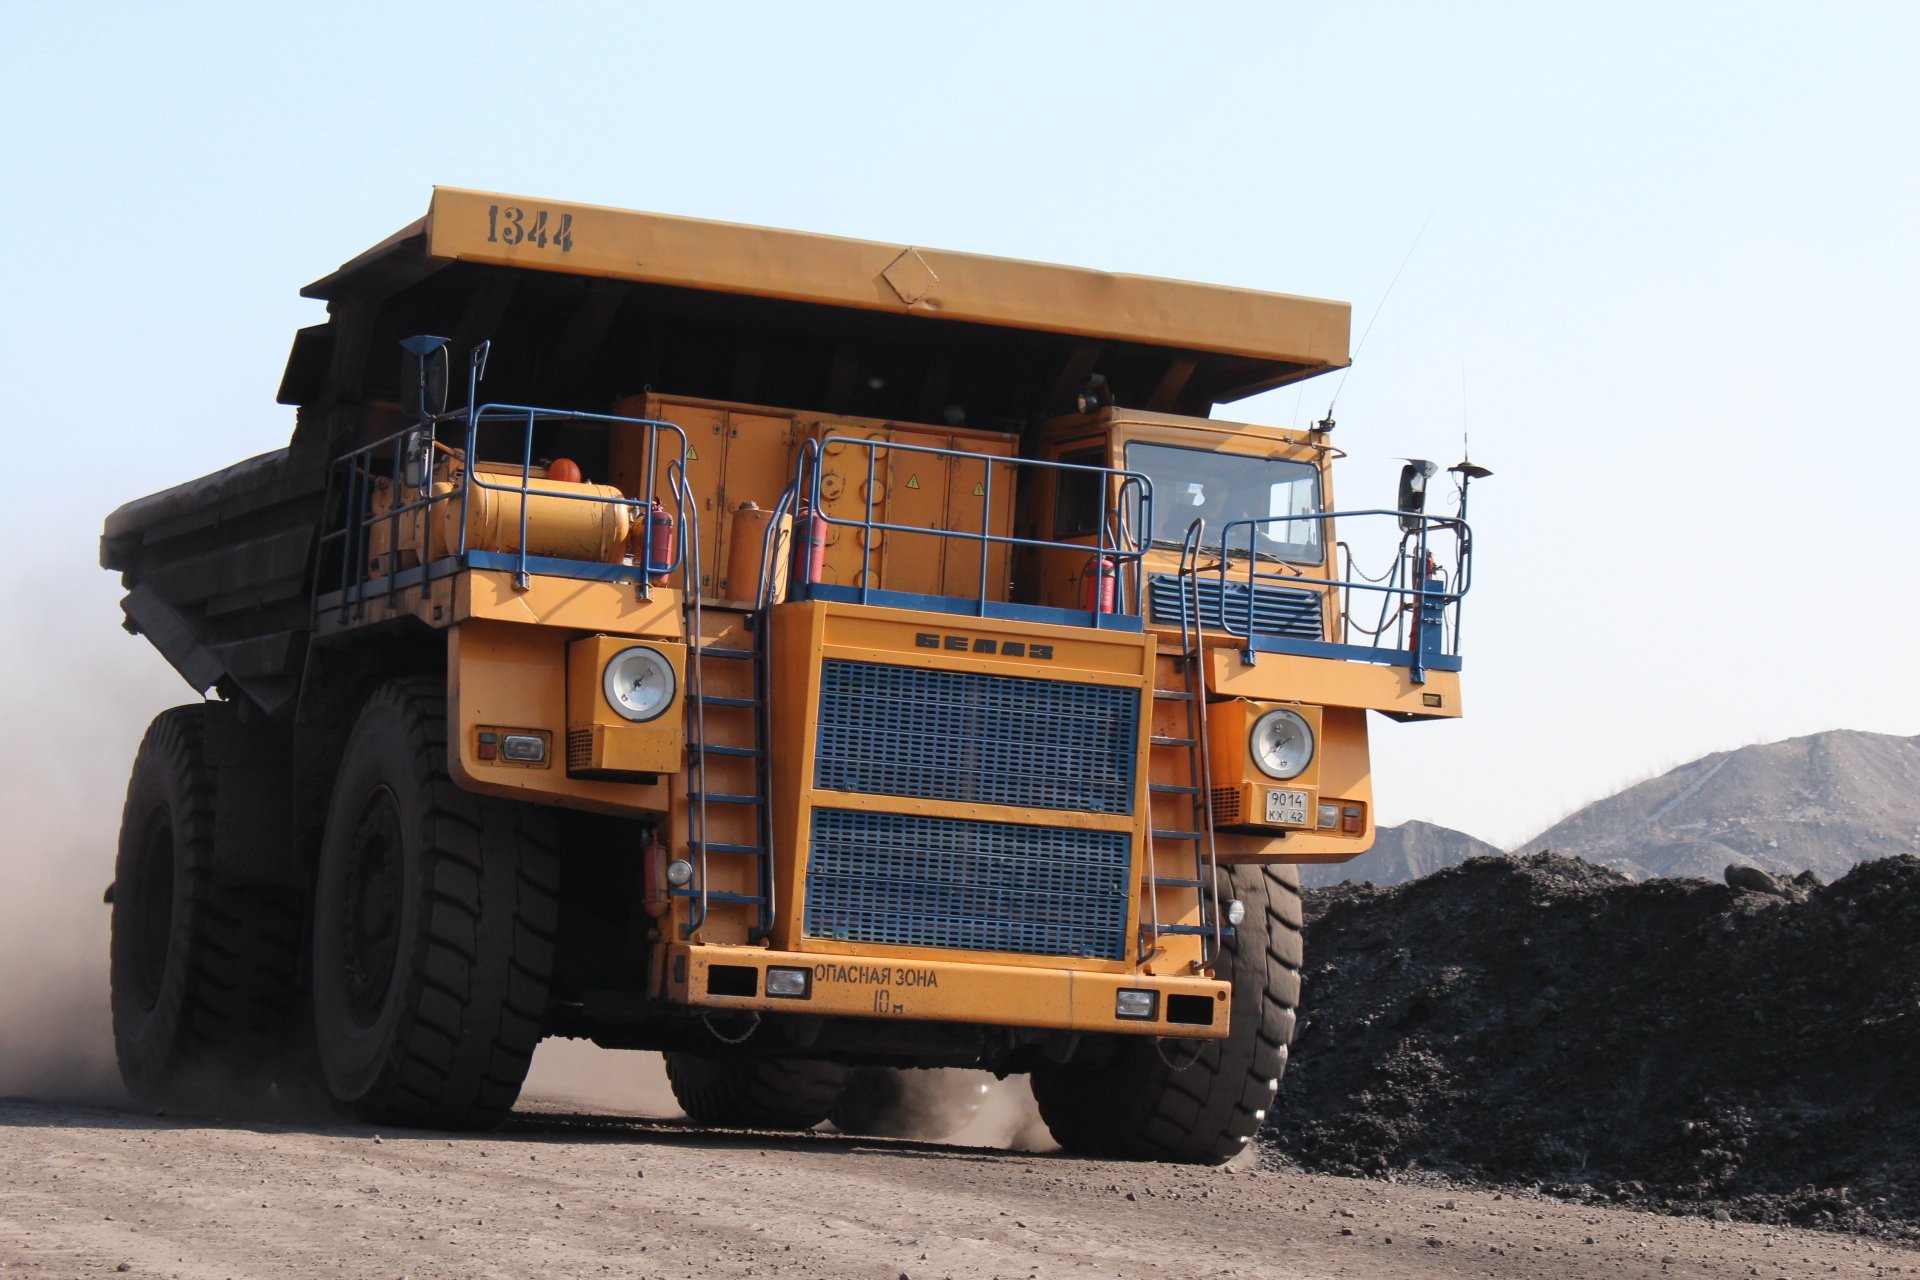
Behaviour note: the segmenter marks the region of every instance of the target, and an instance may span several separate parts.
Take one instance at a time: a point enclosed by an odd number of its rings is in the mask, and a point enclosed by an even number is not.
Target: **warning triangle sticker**
[[[984,488],[982,484],[976,484],[972,491],[972,496],[984,496]]]
[[[687,447],[685,456],[688,461],[698,460],[700,456],[694,446],[690,444]]]
[[[921,486],[916,473],[912,474],[906,481],[905,488],[909,490],[918,490]]]

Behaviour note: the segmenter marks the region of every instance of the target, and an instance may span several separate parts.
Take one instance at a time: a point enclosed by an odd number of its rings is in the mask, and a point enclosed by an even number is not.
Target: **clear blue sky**
[[[1474,494],[1482,561],[1467,617],[1468,720],[1375,729],[1382,817],[1426,817],[1506,844],[1531,835],[1571,806],[1704,751],[1835,727],[1920,734],[1920,557],[1912,530],[1920,437],[1913,373],[1920,344],[1920,96],[1912,67],[1920,5],[764,5],[36,5],[0,0],[0,183],[8,229],[0,266],[0,371],[6,388],[4,713],[38,745],[4,799],[81,806],[110,831],[133,742],[150,713],[188,693],[146,645],[117,633],[116,582],[93,566],[99,518],[119,502],[284,443],[292,419],[272,401],[293,329],[324,317],[297,289],[423,212],[436,182],[1345,298],[1365,325],[1423,222],[1427,230],[1365,345],[1338,404],[1346,504],[1384,501],[1401,455],[1457,460],[1463,421],[1494,477]],[[1245,402],[1233,415],[1286,423],[1324,411],[1331,380]]]

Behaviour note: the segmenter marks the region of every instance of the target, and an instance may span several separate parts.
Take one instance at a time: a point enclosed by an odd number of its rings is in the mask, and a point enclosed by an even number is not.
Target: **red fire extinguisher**
[[[796,530],[794,576],[800,583],[815,583],[823,581],[826,555],[828,522],[823,514],[813,509],[809,501],[803,500],[797,504],[795,518]]]
[[[651,502],[648,515],[647,562],[646,570],[649,575],[665,574],[674,561],[676,525],[675,516],[658,500]]]
[[[1119,565],[1116,557],[1098,556],[1090,559],[1083,575],[1082,609],[1101,614],[1111,614],[1117,611]]]
[[[669,889],[666,878],[666,850],[655,831],[642,850],[642,906],[647,915],[658,918],[666,914],[670,904]]]

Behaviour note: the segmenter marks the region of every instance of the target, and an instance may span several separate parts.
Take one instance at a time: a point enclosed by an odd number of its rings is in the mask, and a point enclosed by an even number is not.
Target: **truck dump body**
[[[291,447],[121,507],[108,520],[101,563],[129,575],[128,623],[150,638],[195,689],[227,682],[274,712],[286,707],[305,629],[299,606],[329,460],[395,419],[399,339],[416,332],[447,333],[457,351],[494,339],[489,387],[501,401],[598,407],[643,390],[859,416],[1020,431],[1100,377],[1119,404],[1190,413],[1347,365],[1351,307],[1344,303],[844,238],[437,187],[428,215],[301,291],[330,303],[331,321],[299,332],[279,390],[280,403],[303,407]]]
[[[107,520],[101,560],[126,576],[128,617],[210,702],[163,716],[136,764],[116,881],[116,1026],[130,1088],[158,1097],[188,1058],[256,1078],[255,1027],[170,1026],[146,998],[155,949],[189,948],[159,983],[238,982],[229,962],[275,988],[260,1007],[310,1010],[326,1091],[367,1118],[456,1126],[496,1122],[543,1034],[667,1051],[676,1094],[696,1120],[759,1124],[872,1123],[890,1070],[963,1065],[1030,1074],[1047,1123],[1072,1150],[1213,1161],[1244,1144],[1278,1085],[1299,986],[1297,861],[1341,861],[1367,849],[1374,828],[1366,711],[1422,720],[1459,715],[1457,621],[1468,561],[1465,522],[1421,511],[1336,512],[1325,434],[1211,420],[1214,405],[1346,365],[1349,308],[1317,299],[442,188],[424,218],[308,288],[330,318],[297,334],[279,397],[299,409],[289,447],[120,508]],[[154,924],[155,898],[174,882],[179,919],[312,922],[304,968],[262,962],[249,943]],[[1383,525],[1395,546],[1386,575],[1355,574],[1335,520]]]

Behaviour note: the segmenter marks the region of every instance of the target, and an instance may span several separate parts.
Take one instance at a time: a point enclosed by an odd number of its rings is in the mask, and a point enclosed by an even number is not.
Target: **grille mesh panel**
[[[860,793],[1113,814],[1133,812],[1140,691],[1113,686],[924,669],[835,659],[824,663],[816,756],[815,787]]]
[[[1112,959],[1123,959],[1131,859],[1129,834],[919,816],[815,808],[806,883],[805,932],[808,937],[894,945]]]
[[[1324,637],[1320,593],[1311,590],[1256,584],[1252,590],[1252,634],[1321,641]],[[1227,581],[1224,586],[1217,577],[1201,577],[1197,583],[1199,627],[1248,634],[1249,587],[1244,582]],[[1178,627],[1184,611],[1180,579],[1171,575],[1153,575],[1149,580],[1149,607],[1152,623]]]

